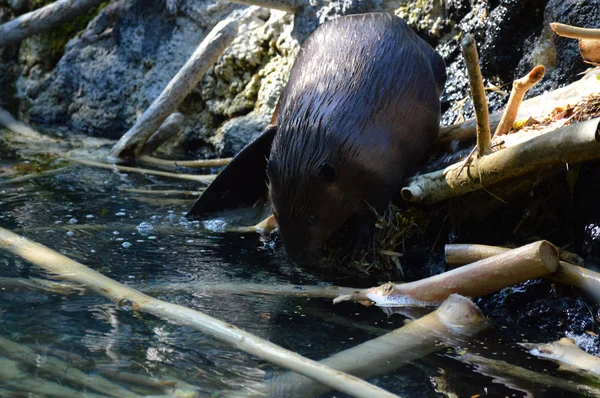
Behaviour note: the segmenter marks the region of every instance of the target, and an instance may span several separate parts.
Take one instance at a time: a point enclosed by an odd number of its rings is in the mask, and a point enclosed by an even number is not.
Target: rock
[[[258,137],[270,120],[270,116],[264,113],[252,112],[253,113],[229,120],[217,130],[216,134],[208,140],[214,145],[217,152],[217,157],[229,157],[233,156],[237,153],[248,143]]]

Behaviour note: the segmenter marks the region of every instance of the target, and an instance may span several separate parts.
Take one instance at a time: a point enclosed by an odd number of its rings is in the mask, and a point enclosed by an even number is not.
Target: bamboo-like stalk
[[[390,283],[357,292],[351,295],[338,297],[334,302],[347,300],[364,301],[371,301],[380,306],[385,307],[416,306],[436,305],[453,293],[459,294],[471,297],[479,297],[499,291],[503,288],[552,273],[557,270],[559,262],[558,252],[553,245],[546,241],[539,241],[530,244],[438,275],[413,282],[397,285]]]
[[[597,132],[600,117],[583,122],[571,124],[567,126],[493,153],[480,159],[476,159],[466,166],[461,162],[451,165],[444,169],[421,175],[412,178],[407,186],[402,189],[402,198],[410,202],[434,203],[481,189],[487,186],[512,178],[521,176],[539,169],[544,166],[568,163],[577,163],[600,158],[600,138]]]
[[[295,13],[299,11],[306,6],[310,5],[310,2],[306,0],[227,0],[233,3],[256,6],[265,8],[278,10],[283,11],[290,13]]]
[[[0,247],[57,275],[62,279],[83,285],[89,290],[114,302],[121,308],[144,312],[157,316],[179,325],[186,326],[210,335],[243,351],[316,380],[333,388],[355,397],[398,397],[393,394],[350,375],[344,374],[292,352],[226,323],[194,310],[178,305],[155,299],[127,286],[117,282],[79,263],[48,248],[0,227]]]
[[[137,158],[139,164],[169,168],[197,168],[214,167],[225,166],[231,162],[232,158],[207,159],[189,160],[165,160],[146,155],[143,155]]]
[[[57,358],[50,356],[45,356],[43,365],[39,365],[39,356],[36,351],[24,345],[16,343],[6,338],[0,336],[0,353],[5,356],[13,360],[38,368],[40,371],[69,382],[75,385],[87,388],[110,396],[128,398],[126,397],[134,398],[140,396],[126,389],[115,384],[101,376],[93,375],[89,375],[67,363]]]
[[[600,29],[594,29],[577,27],[565,24],[554,22],[556,23],[550,23],[550,26],[555,33],[560,36],[569,38],[582,39],[600,39]]]
[[[0,48],[20,41],[26,38],[36,34],[42,33],[56,27],[61,24],[77,17],[92,8],[101,4],[104,0],[59,0],[38,9],[22,15],[12,20],[0,25]]]
[[[560,340],[550,343],[543,344],[531,343],[521,343],[521,345],[529,350],[530,354],[543,358],[547,358],[565,366],[567,370],[574,368],[580,370],[584,370],[600,377],[600,358],[594,356],[580,349],[572,339],[568,338],[561,338]]]
[[[512,90],[501,120],[494,133],[494,137],[505,134],[512,128],[517,116],[519,108],[527,91],[543,78],[545,72],[545,68],[543,65],[539,65],[534,68],[525,76],[514,81],[512,85]]]
[[[447,345],[455,345],[466,340],[486,328],[488,324],[478,308],[467,298],[457,295],[451,295],[440,307],[433,312],[408,324],[403,327],[327,358],[320,362],[332,368],[367,379],[390,372],[402,366],[443,348],[440,342]],[[286,397],[314,397],[329,391],[330,387],[317,383],[310,379],[293,373],[288,373],[277,377],[259,386],[250,387],[253,393],[249,396]]]
[[[596,66],[600,66],[600,39],[590,40],[592,39],[579,39],[579,47],[580,53],[584,60],[586,62]]]
[[[503,361],[486,358],[478,355],[467,353],[456,358],[465,363],[473,365],[478,373],[489,376],[493,379],[500,379],[506,376],[512,377],[517,379],[557,388],[577,394],[584,394],[588,396],[596,397],[600,396],[600,388],[565,380],[560,378],[532,371],[528,369],[513,365]]]
[[[562,261],[560,261],[558,269],[555,273],[544,276],[554,281],[570,285],[585,290],[598,298],[600,290],[600,273]],[[509,251],[512,249],[494,246],[471,244],[452,244],[445,246],[445,251],[446,261],[450,267],[455,267],[460,265],[467,264]]]
[[[489,117],[489,112],[479,62],[476,43],[472,35],[467,33],[461,41],[461,45],[465,61],[468,74],[472,100],[475,112],[477,137],[477,152],[479,158],[491,152],[491,139]]]
[[[111,156],[118,158],[131,156],[136,157],[141,153],[144,144],[151,134],[158,130],[165,119],[176,110],[186,97],[200,81],[207,71],[212,67],[238,34],[239,23],[233,19],[227,19],[218,23],[204,39],[186,63],[173,78],[158,97],[131,128],[118,142],[111,150]]]
[[[204,190],[195,191],[173,190],[159,190],[143,189],[139,189],[123,187],[117,187],[118,190],[125,192],[136,193],[148,195],[153,195],[176,196],[198,196],[202,194]]]
[[[176,112],[169,115],[162,123],[156,132],[153,133],[143,144],[140,151],[140,154],[151,155],[159,146],[178,133],[184,120],[183,114]]]
[[[37,377],[22,370],[17,362],[9,359],[0,357],[0,380],[5,384],[21,391],[25,391],[29,393],[38,394],[41,396],[46,396],[66,398],[82,398],[83,396],[91,398],[106,398],[105,395],[94,394],[88,392],[84,393]]]
[[[177,179],[194,181],[199,182],[204,184],[208,184],[213,181],[216,176],[214,175],[202,175],[180,174],[171,173],[160,171],[124,166],[93,161],[82,159],[66,157],[65,159],[76,163],[88,166],[109,169],[114,171],[125,172],[129,173],[129,172],[145,174]]]
[[[531,117],[538,117],[548,115],[555,107],[578,103],[583,98],[600,90],[598,80],[597,80],[600,75],[600,68],[593,68],[586,73],[583,78],[565,87],[523,101],[518,111],[517,119],[521,119]],[[441,128],[437,140],[438,143],[448,143],[454,141],[462,141],[470,139],[474,137],[476,133],[476,123],[473,118],[462,123],[452,125]],[[496,128],[500,121],[503,113],[501,110],[490,115],[490,124],[492,129]]]

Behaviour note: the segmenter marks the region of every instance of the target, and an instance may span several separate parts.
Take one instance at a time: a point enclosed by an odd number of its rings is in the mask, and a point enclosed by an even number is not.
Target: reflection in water
[[[288,262],[252,234],[242,235],[222,232],[225,223],[250,224],[256,222],[243,212],[210,223],[188,222],[184,216],[188,203],[154,200],[137,201],[141,194],[119,190],[117,186],[171,190],[191,190],[199,188],[192,183],[164,181],[153,177],[116,175],[106,170],[71,168],[55,175],[19,184],[0,186],[0,225],[48,246],[122,283],[149,286],[165,283],[200,282],[204,284],[217,283],[314,284],[320,282]],[[119,309],[101,297],[0,291],[0,336],[36,351],[35,361],[28,365],[19,366],[17,370],[64,387],[81,388],[67,378],[50,374],[48,365],[57,359],[99,380],[101,375],[137,394],[171,394],[194,391],[199,397],[234,390],[280,374],[280,369],[195,331],[165,322],[150,315]],[[321,359],[402,326],[403,318],[398,314],[388,316],[376,308],[365,308],[349,303],[333,306],[330,300],[233,294],[211,290],[194,294],[175,291],[162,294],[161,299],[191,307],[312,358]],[[460,397],[486,393],[490,396],[524,396],[518,389],[511,389],[475,372],[469,366],[443,356],[431,356],[371,381],[405,397],[436,397],[454,390]],[[47,278],[43,271],[7,253],[0,252],[0,277]],[[19,388],[0,379],[0,397]],[[528,392],[548,392],[543,386],[531,385]],[[485,340],[477,340],[476,348],[491,345]],[[338,393],[329,393],[324,396],[343,396]]]

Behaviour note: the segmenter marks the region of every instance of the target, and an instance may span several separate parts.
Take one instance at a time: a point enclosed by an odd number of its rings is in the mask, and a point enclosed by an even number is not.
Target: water
[[[262,243],[257,235],[213,232],[200,223],[188,222],[184,217],[194,198],[163,201],[159,198],[121,191],[117,187],[190,190],[198,187],[193,184],[142,176],[117,174],[104,170],[75,167],[52,176],[12,185],[0,185],[0,225],[45,245],[118,281],[135,287],[156,286],[167,283],[214,283],[313,284],[325,282],[289,264],[281,254]],[[117,380],[115,374],[132,374],[158,378],[173,386],[176,379],[182,396],[228,396],[229,392],[273,376],[282,370],[198,332],[176,325],[146,314],[119,309],[102,297],[0,291],[0,336],[38,350],[37,366],[21,366],[28,375],[83,391],[65,378],[48,375],[45,370],[52,358],[57,357],[90,375],[106,374],[116,384],[143,394],[162,394],[160,389]],[[402,326],[404,318],[399,315],[385,315],[380,309],[349,303],[333,306],[330,300],[204,292],[200,288],[197,294],[173,290],[161,294],[159,298],[196,309],[310,358],[320,359]],[[455,349],[443,349],[438,353],[370,381],[404,397],[428,397],[449,396],[448,390],[461,396],[545,396],[572,396],[567,392],[509,378],[499,379],[484,375],[482,370],[453,359]],[[556,365],[532,358],[514,346],[513,341],[498,342],[502,331],[492,330],[460,348],[486,353],[489,357],[556,374]],[[0,277],[48,278],[42,270],[6,252],[0,252]],[[20,396],[28,390],[0,379],[0,396]],[[333,392],[325,395],[340,397],[345,395]]]

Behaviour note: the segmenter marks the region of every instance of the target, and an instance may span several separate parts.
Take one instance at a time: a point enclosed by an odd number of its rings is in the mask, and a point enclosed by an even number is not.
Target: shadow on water
[[[150,177],[117,175],[105,170],[74,168],[52,176],[12,185],[0,185],[0,225],[48,246],[122,283],[151,285],[177,282],[226,283],[247,282],[271,284],[281,283],[314,284],[323,282],[294,266],[261,242],[257,235],[214,232],[197,222],[189,222],[183,217],[193,201],[163,202],[160,198],[138,201],[140,195],[118,190],[117,186],[159,189],[195,189],[192,183],[173,182]],[[280,369],[195,331],[168,323],[149,315],[120,310],[102,297],[0,292],[0,336],[37,349],[40,354],[36,374],[44,375],[44,360],[50,357],[61,357],[74,366],[92,374],[124,372],[182,380],[196,387],[200,396],[218,396],[220,392],[235,389],[262,380]],[[330,300],[208,293],[192,295],[172,291],[160,298],[197,309],[311,358],[320,359],[402,326],[403,318],[398,315],[388,316],[378,309],[343,303],[334,307]],[[474,367],[453,359],[455,349],[447,349],[371,381],[402,396],[409,397],[474,396],[570,396],[562,390],[554,390],[538,384],[501,380],[483,374]],[[498,333],[490,332],[472,342],[472,346],[494,358],[510,361],[520,358],[521,366],[556,372],[551,364],[533,359],[514,346],[513,342],[499,343]],[[0,251],[0,277],[48,277],[41,270],[9,254]],[[15,388],[0,381],[0,396],[13,396]],[[65,385],[70,383],[49,377]],[[325,396],[343,396],[337,392]]]

